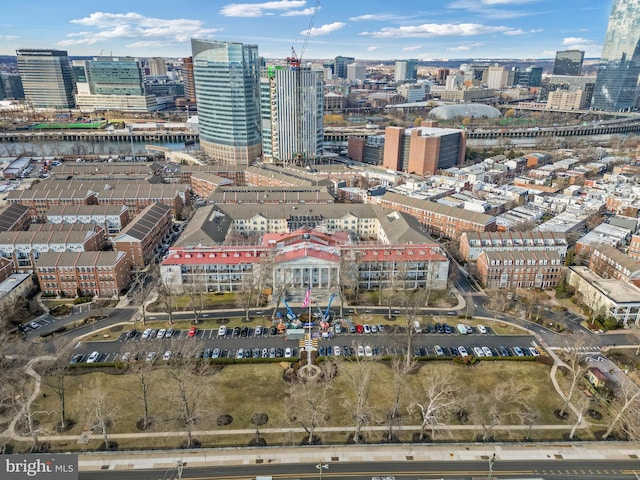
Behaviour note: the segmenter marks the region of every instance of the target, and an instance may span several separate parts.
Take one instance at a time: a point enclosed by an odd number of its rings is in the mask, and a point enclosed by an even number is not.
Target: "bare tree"
[[[129,372],[135,376],[139,383],[140,389],[138,392],[133,391],[131,393],[142,401],[143,409],[143,414],[140,425],[142,430],[146,430],[149,426],[150,419],[149,414],[149,391],[153,383],[151,377],[154,366],[153,362],[141,361],[139,362],[129,364]]]
[[[579,395],[573,399],[573,404],[578,413],[576,420],[573,425],[569,435],[569,438],[571,441],[574,437],[578,428],[579,428],[583,421],[585,412],[586,412],[590,404],[590,399],[584,395]]]
[[[358,251],[343,251],[340,258],[338,286],[338,294],[340,298],[340,316],[343,316],[344,304],[347,299],[351,296],[355,304],[358,304],[360,285],[360,279]],[[382,277],[378,280],[382,283]]]
[[[135,290],[135,299],[140,302],[141,305],[143,325],[146,325],[146,304],[154,287],[153,283],[150,276],[146,271],[137,269],[133,271],[132,277]]]
[[[206,290],[203,283],[194,278],[192,282],[184,286],[185,292],[189,297],[190,301],[190,306],[194,316],[193,323],[196,324],[200,323],[200,317],[204,309],[204,294]]]
[[[356,356],[353,360],[344,360],[345,367],[340,370],[344,372],[347,379],[347,384],[353,396],[353,400],[351,399],[345,401],[345,406],[352,414],[354,425],[353,441],[357,444],[363,440],[362,429],[370,422],[372,415],[372,410],[369,401],[369,396],[371,385],[373,363],[369,357]]]
[[[562,354],[562,358],[566,365],[566,370],[569,377],[570,385],[568,393],[564,397],[564,401],[563,406],[559,413],[559,417],[564,417],[571,402],[577,386],[584,377],[589,365],[585,362],[584,356],[580,348],[587,344],[585,336],[577,334],[565,340],[566,347]]]
[[[325,377],[319,375],[318,377],[310,379],[297,377],[289,386],[289,395],[292,405],[295,405],[295,413],[296,417],[308,434],[307,442],[306,443],[310,445],[315,443],[315,432],[317,428],[323,426],[326,422],[326,418],[330,409],[330,399],[329,394],[330,388],[330,384]]]
[[[632,431],[633,425],[627,419],[637,419],[640,412],[640,389],[632,381],[628,380],[616,390],[614,398],[611,405],[614,415],[606,432],[603,434],[602,439],[605,440],[618,428],[624,432]],[[637,432],[637,427],[633,429]]]
[[[494,438],[494,431],[497,426],[504,424],[517,422],[522,423],[523,417],[530,409],[532,394],[528,386],[516,379],[508,379],[489,391],[480,391],[469,397],[470,416],[474,423],[481,425],[482,429],[481,439],[488,442]]]
[[[245,313],[245,321],[249,322],[249,311],[254,303],[254,299],[258,294],[258,280],[259,274],[255,271],[248,271],[243,274],[240,289],[235,293],[237,305],[243,309]]]
[[[168,314],[169,320],[169,324],[173,326],[173,315],[177,310],[177,302],[176,293],[173,285],[164,278],[160,278],[156,288],[158,295],[157,301],[164,312]]]
[[[206,390],[206,386],[200,377],[207,371],[207,365],[197,361],[194,354],[194,347],[190,347],[184,342],[180,342],[185,348],[177,347],[183,354],[174,358],[166,373],[176,389],[171,394],[171,398],[179,404],[180,419],[187,432],[187,438],[185,444],[186,449],[194,446],[193,432],[196,423],[201,412],[202,404],[201,398]]]
[[[89,426],[91,430],[99,429],[102,435],[105,450],[110,450],[111,446],[108,435],[109,431],[117,417],[120,406],[115,403],[110,395],[105,391],[104,387],[100,381],[96,379],[84,388],[81,398],[84,406],[84,410],[83,415],[85,423]]]
[[[49,387],[54,392],[58,399],[59,403],[59,411],[60,417],[59,430],[64,432],[67,428],[66,405],[66,394],[71,385],[69,383],[70,355],[72,351],[71,346],[66,344],[66,339],[63,338],[54,340],[54,346],[57,352],[57,358],[45,365],[42,379],[42,383]]]
[[[391,362],[391,368],[393,379],[394,394],[392,398],[392,402],[387,413],[388,429],[387,438],[390,442],[393,438],[393,428],[398,424],[401,417],[401,401],[408,386],[407,383],[407,375],[414,369],[418,362],[414,359],[411,363],[408,369],[404,360],[395,357]]]
[[[446,428],[444,420],[452,414],[452,410],[461,405],[461,387],[454,380],[450,373],[442,369],[436,369],[427,381],[423,382],[422,389],[418,391],[414,394],[410,410],[417,407],[419,411],[421,419],[421,427],[420,440],[424,439],[427,429],[431,430],[433,436],[438,428]]]

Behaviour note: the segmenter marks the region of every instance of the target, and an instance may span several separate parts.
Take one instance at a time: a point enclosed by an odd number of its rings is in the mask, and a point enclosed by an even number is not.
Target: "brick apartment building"
[[[627,253],[632,259],[640,260],[640,235],[632,235],[627,251]]]
[[[138,268],[143,268],[153,259],[155,251],[169,231],[171,227],[171,208],[161,203],[156,202],[143,210],[132,222],[127,225],[113,241],[115,250],[127,253],[130,264]]]
[[[323,187],[238,187],[235,186],[231,187],[220,187],[206,198],[213,204],[298,204],[302,203],[307,204],[325,204],[334,203],[334,197]]]
[[[629,256],[610,246],[600,246],[591,250],[589,261],[589,269],[604,279],[616,279],[628,282],[640,287],[640,261]]]
[[[79,291],[83,296],[113,297],[118,295],[128,284],[130,280],[130,266],[125,252],[108,251],[106,252],[83,252],[79,253],[71,252],[49,252],[41,254],[36,263],[36,271],[41,291],[45,294],[63,295],[69,297],[76,297]]]
[[[563,260],[556,251],[519,251],[511,252],[489,251],[480,253],[477,262],[476,276],[485,288],[496,289],[537,288],[545,289],[554,288],[557,284],[563,268]]]
[[[13,274],[13,264],[10,260],[0,257],[0,283],[7,279],[8,278]]]
[[[32,273],[36,261],[41,254],[48,252],[75,252],[98,251],[104,247],[106,240],[106,236],[103,228],[93,224],[62,224],[58,225],[38,224],[25,231],[0,232],[0,256],[11,261],[15,273]]]
[[[11,204],[0,211],[0,232],[25,230],[28,229],[31,222],[31,217],[29,208],[18,204]]]
[[[462,259],[466,261],[475,261],[483,251],[504,251],[508,252],[519,251],[556,251],[563,260],[566,256],[568,244],[566,235],[562,233],[550,232],[528,231],[522,232],[508,231],[506,232],[466,232],[461,235],[460,240],[459,252]]]
[[[8,202],[28,206],[33,221],[45,222],[48,209],[58,205],[127,205],[131,216],[135,216],[148,206],[156,202],[161,202],[171,207],[173,217],[180,216],[185,205],[190,203],[190,186],[186,185],[164,184],[155,184],[122,180],[69,181],[46,180],[27,190],[15,190],[9,193]]]
[[[228,185],[232,185],[233,181],[223,177],[210,173],[202,173],[198,172],[192,174],[190,178],[190,183],[192,192],[202,198],[205,198],[220,186]]]
[[[419,222],[423,224],[431,235],[449,238],[459,238],[463,233],[468,231],[485,232],[497,230],[496,218],[486,214],[474,212],[460,208],[448,206],[425,200],[408,197],[404,195],[389,192],[382,196],[378,203],[382,207],[404,212],[417,218]]]

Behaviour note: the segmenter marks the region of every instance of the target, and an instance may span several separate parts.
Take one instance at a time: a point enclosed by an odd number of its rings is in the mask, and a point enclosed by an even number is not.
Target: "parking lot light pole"
[[[182,472],[185,465],[185,463],[181,461],[177,461],[177,480],[181,480],[182,478]]]

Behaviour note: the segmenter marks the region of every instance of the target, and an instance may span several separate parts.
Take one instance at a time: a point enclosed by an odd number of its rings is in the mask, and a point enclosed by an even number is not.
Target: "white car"
[[[96,351],[95,351],[91,353],[87,359],[87,363],[96,363],[98,360],[100,356],[100,353]]]
[[[334,356],[338,357],[339,356],[341,355],[341,350],[339,346],[334,346],[333,349]]]
[[[148,339],[151,333],[152,329],[148,328],[146,329],[145,329],[141,337],[144,341],[144,339]]]
[[[371,328],[368,324],[364,324],[363,326],[364,332],[365,334],[369,334],[373,332],[371,332]]]
[[[489,347],[484,346],[482,349],[484,353],[485,357],[492,357],[493,355],[493,353]]]
[[[166,333],[166,329],[160,329],[157,334],[156,337],[158,339],[162,339],[164,338]]]
[[[368,345],[367,345],[363,348],[365,348],[365,356],[370,357],[373,355],[371,347]]]
[[[172,352],[169,350],[164,353],[163,358],[164,361],[168,361],[170,360],[172,356]]]
[[[488,332],[487,328],[483,325],[478,325],[477,328],[479,332],[483,334],[487,334]]]
[[[261,337],[263,333],[262,327],[260,326],[256,326],[254,336],[257,337]]]
[[[435,345],[434,348],[434,350],[437,356],[444,356],[444,352],[440,345]]]
[[[540,356],[540,355],[539,351],[535,348],[533,347],[529,347],[529,350],[532,356],[536,357]]]
[[[484,357],[485,355],[483,349],[480,347],[473,347],[473,351],[475,356],[478,357]]]
[[[293,354],[292,349],[289,347],[288,347],[285,349],[284,358],[292,358]]]
[[[152,362],[155,358],[156,356],[156,352],[149,352],[146,358],[146,362]]]
[[[358,344],[357,351],[357,356],[364,356],[365,352],[363,346],[359,345]]]
[[[121,361],[126,362],[128,362],[129,361],[131,356],[131,352],[124,352],[121,357]]]
[[[460,346],[459,348],[458,346],[458,352],[461,357],[467,357],[468,355],[468,353],[465,347],[464,346]]]
[[[220,326],[218,330],[218,337],[222,337],[226,336],[227,331],[227,327],[223,325],[224,326]]]
[[[244,350],[242,348],[238,349],[238,350],[236,354],[236,359],[242,359],[244,356]]]

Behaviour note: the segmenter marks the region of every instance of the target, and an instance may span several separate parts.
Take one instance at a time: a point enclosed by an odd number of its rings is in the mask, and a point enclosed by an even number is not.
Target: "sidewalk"
[[[582,443],[540,444],[396,444],[374,445],[334,445],[307,447],[299,446],[293,447],[229,448],[177,451],[152,451],[79,454],[79,471],[153,469],[174,468],[178,462],[186,462],[187,468],[193,467],[269,464],[308,464],[322,462],[335,463],[358,462],[400,462],[413,461],[417,462],[432,461],[436,462],[485,461],[495,454],[496,461],[563,460],[627,460],[637,453],[638,444],[625,442],[580,442]]]

